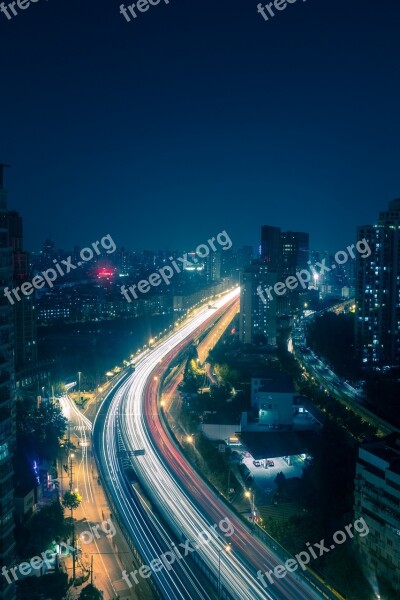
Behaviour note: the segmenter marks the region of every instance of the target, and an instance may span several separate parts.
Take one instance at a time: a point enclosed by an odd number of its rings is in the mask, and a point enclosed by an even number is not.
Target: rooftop
[[[400,462],[400,433],[396,433],[394,432],[377,442],[368,443],[363,445],[362,448],[377,457],[388,462],[391,467]]]
[[[292,379],[286,372],[271,369],[263,371],[256,372],[252,375],[252,379],[262,379],[262,387],[259,388],[259,391],[264,392],[271,392],[294,393],[294,388],[293,384]]]

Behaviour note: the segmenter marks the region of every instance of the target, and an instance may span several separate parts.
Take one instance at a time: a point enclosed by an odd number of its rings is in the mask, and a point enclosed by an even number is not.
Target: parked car
[[[260,467],[261,465],[259,460],[255,460],[254,459],[253,464],[255,467]]]
[[[269,459],[268,458],[267,463],[268,467],[274,467],[275,465],[274,466],[274,461]]]

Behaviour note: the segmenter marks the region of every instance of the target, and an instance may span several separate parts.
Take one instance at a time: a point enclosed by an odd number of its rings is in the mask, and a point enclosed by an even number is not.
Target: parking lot
[[[259,460],[260,466],[258,467],[253,464],[255,460],[251,455],[244,457],[242,461],[250,471],[253,478],[253,482],[265,491],[268,492],[273,490],[276,476],[279,472],[283,472],[286,478],[301,477],[305,463],[300,455],[288,457],[290,464],[282,457],[270,459],[274,462],[274,466],[269,466],[265,468],[266,459]]]

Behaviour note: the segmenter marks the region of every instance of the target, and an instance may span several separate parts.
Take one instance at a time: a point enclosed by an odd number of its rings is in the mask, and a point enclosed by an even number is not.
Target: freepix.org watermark
[[[322,276],[327,273],[346,263],[350,256],[353,260],[357,256],[354,252],[354,247],[363,259],[371,256],[371,250],[366,239],[364,238],[355,244],[350,245],[346,248],[347,252],[343,250],[337,251],[334,257],[335,263],[330,267],[326,265],[325,257],[321,262],[317,262],[313,266],[309,260],[310,269],[302,269],[294,275],[287,277],[285,281],[279,281],[273,286],[265,287],[264,290],[260,284],[257,288],[257,293],[265,305],[267,301],[264,294],[267,295],[270,301],[275,300],[271,290],[278,296],[284,295],[287,290],[295,290],[300,284],[303,289],[306,289],[309,282]]]
[[[121,293],[130,304],[131,300],[130,293],[134,299],[138,299],[136,288],[140,294],[146,294],[152,287],[157,287],[164,281],[166,285],[169,285],[171,280],[175,273],[181,273],[182,270],[198,265],[199,261],[196,257],[191,256],[192,263],[188,259],[188,252],[174,261],[173,257],[169,257],[172,266],[168,265],[164,266],[156,272],[152,273],[146,280],[142,280],[137,284],[127,287],[124,285],[121,286]],[[232,241],[225,230],[214,237],[209,239],[206,244],[201,244],[197,246],[195,253],[201,260],[209,256],[211,250],[215,252],[219,248],[214,244],[215,240],[221,249],[226,250],[232,248]]]
[[[91,261],[96,253],[97,257],[101,252],[99,245],[105,250],[107,254],[111,254],[116,251],[116,246],[110,234],[105,235],[100,241],[93,242],[90,247],[83,248],[80,252],[80,256],[81,260],[75,266],[72,262],[72,257],[70,256],[65,260],[61,260],[63,267],[60,264],[57,259],[52,260],[55,268],[50,268],[33,278],[31,282],[25,282],[19,287],[15,287],[10,291],[7,286],[4,290],[4,294],[12,305],[15,303],[13,295],[18,302],[22,299],[20,293],[26,296],[31,295],[35,289],[41,289],[46,285],[52,289],[53,283],[58,277],[62,277],[81,266],[86,262]]]
[[[288,559],[283,565],[279,563],[275,568],[264,573],[260,569],[257,573],[257,577],[265,588],[269,585],[265,582],[265,577],[272,585],[274,582],[273,576],[279,579],[283,579],[287,574],[296,571],[299,565],[304,572],[307,566],[310,562],[311,558],[315,560],[335,549],[337,545],[340,545],[346,542],[348,538],[353,538],[354,534],[352,528],[360,537],[364,537],[369,534],[369,527],[362,516],[352,524],[346,525],[344,531],[340,530],[335,532],[332,537],[334,543],[326,546],[324,538],[318,543],[314,543],[313,546],[308,542],[306,543],[307,549],[300,552],[293,558]],[[318,551],[317,553],[314,548]]]
[[[1,573],[9,584],[18,580],[20,576],[26,577],[34,574],[34,571],[40,571],[43,566],[51,567],[57,554],[51,550],[46,550],[39,556],[32,557],[29,562],[23,562],[13,568],[2,567]],[[99,529],[110,539],[116,534],[116,530],[110,518],[99,524],[90,526],[90,530],[82,532],[79,537],[82,544],[90,544],[95,538],[100,539]],[[63,550],[72,554],[76,551],[69,538],[66,542],[62,542],[57,545]],[[55,540],[51,543],[56,546],[57,544]],[[10,577],[10,572],[13,578]]]
[[[8,20],[11,20],[13,17],[18,16],[19,12],[27,9],[30,5],[38,2],[40,0],[17,0],[6,4],[5,2],[1,2],[0,7],[0,12],[2,12]],[[19,11],[14,7],[18,7]]]
[[[126,8],[124,4],[120,4],[120,14],[123,15],[127,22],[130,22],[132,17],[136,19],[138,15],[137,13],[143,13],[148,11],[151,6],[155,6],[160,4],[161,0],[138,0],[137,2],[127,6]],[[162,0],[167,5],[169,4],[169,0]]]
[[[228,517],[219,521],[219,523],[212,526],[209,530],[200,532],[197,537],[196,541],[187,540],[177,545],[171,542],[171,550],[166,551],[161,555],[150,562],[150,565],[142,565],[139,570],[132,571],[129,575],[125,569],[122,573],[123,580],[127,583],[129,588],[133,587],[130,576],[137,585],[139,582],[137,574],[142,578],[149,578],[153,572],[156,573],[160,571],[164,568],[170,571],[174,563],[185,558],[197,550],[202,546],[207,545],[213,538],[218,539],[217,526],[226,537],[232,536],[234,532],[234,528]]]
[[[274,2],[270,2],[264,5],[260,2],[257,6],[257,12],[262,16],[265,21],[267,21],[275,16],[276,12],[282,11],[286,9],[288,5],[293,4],[297,2],[297,0],[274,0]],[[304,3],[307,0],[303,0]]]

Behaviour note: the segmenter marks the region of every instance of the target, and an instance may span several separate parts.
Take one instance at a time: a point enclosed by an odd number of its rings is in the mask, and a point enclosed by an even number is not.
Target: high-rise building
[[[263,225],[261,231],[261,261],[272,271],[279,273],[281,272],[282,265],[281,260],[281,229],[273,226]]]
[[[308,269],[309,253],[309,233],[297,232],[287,231],[289,232],[281,232],[281,242],[282,272],[283,278],[293,275],[298,271],[302,269]]]
[[[204,260],[205,264],[205,274],[207,283],[218,282],[221,278],[221,251],[211,252]]]
[[[355,539],[363,560],[364,567],[372,580],[376,581],[377,577],[387,581],[394,589],[400,591],[400,437],[399,433],[393,433],[378,442],[369,443],[360,447],[358,460],[356,468],[355,489],[355,504],[354,509],[355,519],[363,518],[367,524],[369,531],[368,535],[358,536]]]
[[[309,234],[304,232],[282,231],[280,236],[281,248],[281,271],[279,279],[283,281],[290,276],[295,276],[296,272],[309,269]],[[279,315],[286,315],[295,314],[300,308],[304,306],[304,292],[297,289],[291,291],[283,296],[281,296],[277,299]]]
[[[12,566],[15,560],[15,554],[13,502],[13,472],[12,455],[16,440],[15,425],[14,359],[13,354],[13,314],[12,307],[4,294],[5,287],[12,287],[12,259],[9,244],[8,232],[5,226],[5,214],[7,210],[7,193],[4,187],[4,165],[0,165],[0,561],[1,565]],[[5,578],[0,577],[0,600],[15,600],[15,588],[13,584],[9,584]]]
[[[276,315],[277,305],[276,300],[271,300],[267,297],[264,302],[258,290],[270,286],[274,286],[277,281],[277,273],[269,270],[268,266],[258,261],[245,268],[241,275],[240,284],[241,288],[240,307],[240,318],[239,333],[240,341],[244,343],[252,343],[264,337],[269,345],[276,345]]]
[[[14,303],[14,332],[15,354],[15,364],[17,373],[28,368],[35,366],[37,359],[36,313],[34,299],[34,295],[26,296],[21,294],[21,300]],[[14,211],[8,211],[5,215],[8,233],[8,243],[11,248],[12,254],[13,278],[13,287],[20,286],[31,278],[28,253],[23,250],[23,228],[22,219],[18,212]]]
[[[355,342],[356,350],[362,364],[367,367],[383,365],[398,365],[400,361],[400,199],[390,202],[388,210],[380,213],[378,224],[358,227],[358,240],[367,239],[372,254],[364,259],[359,252],[356,259],[356,303]]]

